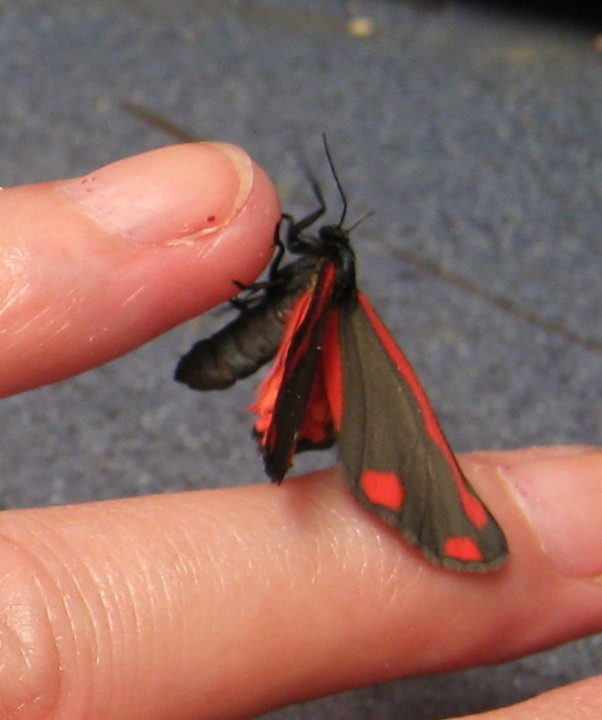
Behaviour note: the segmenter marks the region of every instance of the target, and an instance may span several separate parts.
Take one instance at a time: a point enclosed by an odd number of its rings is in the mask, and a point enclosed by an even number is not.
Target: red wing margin
[[[267,474],[273,481],[280,482],[291,465],[294,454],[305,449],[330,447],[335,441],[330,410],[326,394],[321,356],[324,333],[333,303],[335,269],[332,262],[322,261],[313,285],[296,302],[287,321],[283,340],[270,372],[258,390],[257,400],[252,409],[259,415],[254,427],[261,449]]]
[[[443,434],[416,375],[366,298],[358,293],[357,299],[352,297],[331,313],[330,323],[325,335],[326,346],[324,356],[326,383],[342,460],[348,482],[361,503],[403,534],[408,541],[421,549],[430,560],[453,569],[480,571],[496,569],[506,561],[508,550],[502,531],[463,475]]]

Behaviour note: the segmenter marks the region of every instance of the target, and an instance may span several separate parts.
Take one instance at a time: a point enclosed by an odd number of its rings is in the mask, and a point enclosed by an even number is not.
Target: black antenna
[[[360,224],[367,219],[371,217],[376,213],[372,210],[367,212],[362,216],[352,225],[348,228],[345,229],[345,232],[350,233]]]
[[[324,148],[330,169],[343,204],[343,210],[339,221],[338,226],[342,228],[347,211],[348,204],[346,196],[344,192],[338,175],[336,171],[332,157],[327,142],[326,134],[322,132],[322,137]]]

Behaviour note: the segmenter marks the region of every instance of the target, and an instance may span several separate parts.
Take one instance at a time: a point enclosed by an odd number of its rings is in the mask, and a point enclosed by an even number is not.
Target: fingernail
[[[125,237],[135,243],[165,245],[194,241],[225,226],[245,203],[253,185],[253,165],[247,154],[237,147],[223,143],[198,143],[161,148],[112,163],[85,176],[67,181],[60,189],[77,202],[79,208],[110,233]]]
[[[602,451],[590,448],[567,448],[567,453],[557,453],[555,457],[502,468],[501,473],[514,489],[519,499],[519,503],[540,541],[545,554],[562,575],[570,577],[590,577],[602,575]]]

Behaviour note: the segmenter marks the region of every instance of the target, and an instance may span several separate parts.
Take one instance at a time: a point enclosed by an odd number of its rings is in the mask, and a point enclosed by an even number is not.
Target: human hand
[[[279,705],[406,675],[443,671],[510,659],[602,628],[602,586],[592,577],[600,575],[602,452],[589,448],[551,448],[508,452],[474,453],[462,457],[463,469],[505,529],[512,553],[508,567],[498,573],[471,575],[436,569],[353,501],[335,468],[296,479],[278,488],[270,484],[2,513],[0,519],[0,717],[82,720],[173,720],[247,718]],[[5,395],[67,377],[119,355],[232,294],[231,278],[250,282],[271,257],[273,228],[279,214],[275,193],[264,174],[231,146],[191,145],[167,148],[130,159],[78,181],[7,189],[0,192],[0,288],[3,300],[0,342],[0,391]],[[599,718],[602,705],[602,682],[595,677],[486,716],[492,720]]]

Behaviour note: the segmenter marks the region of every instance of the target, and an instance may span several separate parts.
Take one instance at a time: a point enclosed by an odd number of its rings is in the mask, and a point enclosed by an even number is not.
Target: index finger
[[[602,452],[590,449],[466,455],[463,465],[469,478],[503,525],[512,552],[508,567],[496,573],[473,575],[433,568],[395,534],[357,506],[332,470],[285,482],[280,489],[270,484],[41,510],[6,512],[0,518],[3,539],[0,557],[2,604],[15,610],[6,615],[13,637],[0,679],[0,698],[23,702],[23,694],[47,701],[59,717],[128,718],[246,718],[290,702],[392,678],[505,660],[602,627],[602,588],[592,577],[594,564],[569,566],[552,555],[536,509],[547,499],[548,513],[555,511],[553,499],[545,496],[546,478],[555,492],[563,484],[572,489],[573,505],[557,509],[557,535],[597,561],[597,501],[602,475]],[[578,538],[572,517],[581,517],[582,534]],[[538,489],[535,502],[529,496],[529,487]]]

